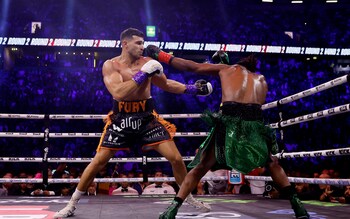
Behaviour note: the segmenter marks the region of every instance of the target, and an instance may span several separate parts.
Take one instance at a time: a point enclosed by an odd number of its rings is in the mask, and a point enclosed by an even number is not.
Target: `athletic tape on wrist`
[[[134,80],[137,84],[138,85],[142,84],[146,79],[147,81],[148,76],[147,74],[141,71],[137,72],[132,78],[132,80]]]

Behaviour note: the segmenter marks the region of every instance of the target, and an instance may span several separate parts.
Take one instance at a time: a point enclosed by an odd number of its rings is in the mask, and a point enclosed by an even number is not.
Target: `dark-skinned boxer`
[[[160,215],[159,219],[175,219],[178,210],[186,197],[197,185],[200,180],[209,170],[226,169],[235,169],[245,174],[258,167],[267,166],[271,174],[273,181],[279,186],[280,192],[288,197],[295,214],[296,218],[301,219],[310,217],[290,183],[283,169],[278,163],[278,159],[271,155],[278,152],[278,146],[276,142],[276,136],[274,131],[263,123],[263,119],[261,107],[265,102],[268,88],[264,75],[255,73],[257,60],[253,55],[242,59],[233,65],[204,63],[197,63],[190,60],[183,59],[164,52],[154,45],[149,45],[146,49],[146,54],[154,59],[167,64],[179,70],[183,71],[216,76],[220,78],[222,90],[222,103],[219,111],[214,113],[210,112],[204,112],[203,119],[213,128],[207,138],[201,145],[194,159],[188,166],[193,169],[188,173],[177,195],[170,206]],[[225,60],[217,52],[218,60]]]

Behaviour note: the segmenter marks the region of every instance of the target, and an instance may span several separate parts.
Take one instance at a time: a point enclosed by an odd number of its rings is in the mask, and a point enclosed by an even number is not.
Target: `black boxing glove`
[[[174,56],[161,50],[160,48],[154,45],[148,45],[144,50],[144,55],[152,58],[161,62],[165,63],[169,65],[174,57]]]
[[[201,96],[207,96],[211,94],[213,90],[212,85],[211,83],[203,79],[200,79],[196,81],[194,85],[186,85],[186,90],[183,92],[186,94]]]
[[[229,65],[229,57],[227,53],[223,51],[217,51],[217,53],[216,51],[212,57],[212,62],[216,64],[225,64]]]

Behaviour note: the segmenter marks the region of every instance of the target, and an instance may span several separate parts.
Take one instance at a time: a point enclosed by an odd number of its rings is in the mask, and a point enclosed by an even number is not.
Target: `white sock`
[[[77,189],[76,189],[71,198],[68,204],[68,205],[72,205],[75,206],[78,202],[83,194],[85,194],[85,192],[80,191]]]

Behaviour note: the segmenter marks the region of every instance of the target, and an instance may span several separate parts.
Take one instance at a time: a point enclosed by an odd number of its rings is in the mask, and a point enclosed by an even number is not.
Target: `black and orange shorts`
[[[105,121],[106,124],[97,149],[104,148],[112,150],[129,150],[136,145],[142,145],[142,150],[148,150],[153,148],[151,147],[166,141],[172,141],[176,131],[176,126],[161,118],[155,111],[155,106],[154,101],[151,97],[150,99],[137,101],[114,101],[113,111],[109,113]]]

